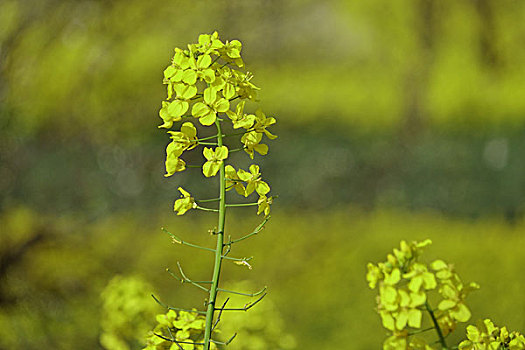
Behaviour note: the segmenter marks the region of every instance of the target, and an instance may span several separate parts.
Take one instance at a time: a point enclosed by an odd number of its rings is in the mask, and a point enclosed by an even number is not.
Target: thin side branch
[[[177,262],[177,265],[182,277],[183,278],[182,283],[187,282],[204,291],[208,293],[209,293],[209,289],[206,288],[197,283],[190,279],[185,275],[181,266],[179,262]]]
[[[215,308],[216,312],[217,310],[230,311],[247,311],[258,303],[265,297],[267,293],[264,293],[263,295],[256,300],[250,303],[245,304],[245,306],[241,308]]]
[[[198,142],[204,141],[216,138],[218,135],[217,134],[207,137],[197,139],[197,143]]]
[[[240,147],[242,148],[238,148],[230,150],[229,149],[229,153],[241,151],[247,148],[245,147]]]
[[[230,204],[226,204],[226,207],[240,207],[255,206],[259,204],[256,202],[254,203],[244,203]]]
[[[208,208],[202,207],[198,205],[197,204],[195,208],[203,211],[210,212],[219,212],[219,210],[217,209]]]
[[[212,198],[210,199],[196,200],[194,201],[202,203],[209,202],[213,202],[220,201],[220,198]]]
[[[184,350],[184,348],[179,344],[184,342],[182,342],[176,341],[173,337],[170,330],[170,332],[171,338],[163,337],[165,336],[156,333],[152,333],[156,336],[164,340],[169,341],[175,343],[178,347],[179,349]],[[169,331],[169,328],[168,329]]]
[[[257,292],[253,293],[246,293],[234,291],[224,289],[220,288],[218,290],[222,292],[230,293],[234,294],[239,295],[250,297],[254,297],[266,292],[267,288],[266,285],[264,288]]]
[[[168,267],[166,270],[172,277],[173,277],[182,283],[188,282],[173,273]],[[213,282],[211,281],[192,281],[199,284],[210,284]]]
[[[242,237],[235,240],[232,240],[227,243],[227,245],[231,245],[235,243],[239,242],[257,234],[262,230],[267,222],[270,218],[272,216],[267,216],[263,221],[263,222],[256,227],[253,232],[250,233]]]
[[[215,253],[215,249],[213,249],[194,244],[183,240],[177,236],[173,234],[164,228],[161,228],[164,232],[168,234],[172,238],[173,242],[179,244],[188,246]],[[254,257],[246,258],[239,258],[227,257],[226,254],[230,251],[228,250],[223,256],[224,259],[226,259],[234,261],[248,261],[252,259]],[[210,282],[204,282],[207,283],[212,283]],[[177,278],[179,277],[173,276]]]
[[[151,293],[152,298],[161,306],[169,310],[180,311],[191,312],[199,314],[205,314],[207,313],[203,311],[186,309],[181,308],[171,307],[166,304],[162,302],[152,294]]]
[[[216,320],[212,328],[211,332],[213,332],[220,321],[222,314],[223,311],[221,310],[218,315]],[[227,298],[223,304],[221,308],[224,309],[226,305],[230,299],[231,298]],[[220,290],[219,288],[218,290]]]
[[[214,344],[224,345],[226,346],[230,344],[237,335],[237,333],[235,333],[228,341],[224,342],[222,342],[211,339],[211,342],[216,343]]]
[[[166,229],[165,228],[161,228],[161,230],[168,234],[172,239],[174,243],[175,243],[192,247],[208,251],[215,252],[215,250],[213,249],[197,245],[183,240],[174,234],[173,234]]]
[[[184,349],[179,345],[181,344],[185,344],[200,345],[204,345],[204,343],[199,343],[183,341],[178,341],[174,339],[171,339],[156,333],[153,334],[167,341],[169,341],[175,343],[182,349]]]
[[[434,325],[434,327],[437,333],[439,339],[437,342],[441,343],[443,349],[448,349],[446,342],[441,329],[437,320],[434,314],[433,310],[430,306],[430,305],[427,300],[425,303],[426,310],[428,311]]]

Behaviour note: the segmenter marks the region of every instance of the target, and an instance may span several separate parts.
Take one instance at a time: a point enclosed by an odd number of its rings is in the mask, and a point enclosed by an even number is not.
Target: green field
[[[436,213],[417,213],[382,210],[367,212],[351,207],[326,212],[290,213],[276,211],[266,229],[239,251],[234,251],[236,256],[255,256],[252,270],[232,264],[225,265],[225,282],[250,279],[255,287],[269,286],[269,297],[283,320],[283,331],[294,336],[299,349],[328,348],[343,344],[350,349],[373,349],[381,347],[384,331],[375,310],[374,291],[368,289],[365,279],[366,263],[382,261],[386,255],[401,239],[412,240],[432,239],[434,243],[427,249],[428,261],[438,258],[454,263],[464,281],[477,281],[482,287],[470,297],[468,303],[473,312],[472,322],[489,316],[497,323],[517,330],[525,328],[525,320],[521,311],[525,306],[521,291],[525,288],[525,279],[521,270],[525,261],[522,253],[525,226],[522,222],[511,226],[497,219],[471,221],[445,218]],[[12,271],[2,285],[6,295],[15,297],[16,301],[2,312],[1,347],[7,349],[43,347],[94,349],[97,343],[101,315],[99,295],[106,284],[115,275],[139,276],[153,285],[156,292],[165,301],[178,306],[191,307],[202,303],[203,294],[190,286],[182,285],[164,272],[166,267],[175,268],[177,260],[193,278],[205,278],[210,272],[211,253],[196,253],[191,248],[170,244],[170,239],[158,229],[160,224],[192,242],[213,245],[207,230],[215,224],[210,218],[197,215],[181,218],[169,218],[164,215],[145,217],[121,214],[95,223],[83,223],[65,219],[50,227],[61,239],[41,243],[34,247]],[[18,240],[41,228],[39,221],[32,212],[17,211],[5,213],[0,222],[13,234],[2,237],[2,248],[9,249]],[[227,224],[232,235],[249,231],[256,223],[230,217]],[[459,328],[453,339],[462,337],[463,330]]]

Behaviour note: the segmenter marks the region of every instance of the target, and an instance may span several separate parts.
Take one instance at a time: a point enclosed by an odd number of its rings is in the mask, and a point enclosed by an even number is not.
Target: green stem
[[[196,140],[197,142],[204,141],[216,138],[219,135],[211,135],[213,136],[203,137],[205,138],[200,138]]]
[[[207,199],[197,200],[194,201],[202,203],[209,202],[215,202],[220,201],[220,198],[213,198],[209,199]]]
[[[214,313],[216,309],[215,305],[217,296],[220,272],[223,257],[224,239],[225,216],[226,212],[226,205],[225,201],[226,197],[226,191],[225,168],[224,162],[222,162],[220,168],[219,177],[220,175],[219,206],[219,211],[217,235],[217,243],[216,247],[214,267],[206,314],[206,321],[204,339],[204,345],[203,350],[209,350],[210,348],[211,336],[213,324]],[[219,147],[223,145],[222,134],[220,123],[217,119],[216,121],[217,133],[217,142]]]
[[[428,312],[431,318],[439,338],[439,343],[441,343],[442,347],[443,350],[447,350],[448,348],[444,337],[442,331],[434,314],[433,310],[430,306],[430,304],[426,300],[425,305],[426,309]]]
[[[236,133],[221,135],[224,137],[229,137],[233,136],[242,135],[244,134],[255,130],[254,128],[250,128],[250,129],[240,132],[236,132]]]
[[[198,205],[196,205],[195,208],[196,209],[208,212],[219,212],[219,210],[211,208],[208,208],[202,207]]]
[[[242,207],[255,206],[259,204],[257,203],[236,203],[234,204],[226,204],[226,207]]]

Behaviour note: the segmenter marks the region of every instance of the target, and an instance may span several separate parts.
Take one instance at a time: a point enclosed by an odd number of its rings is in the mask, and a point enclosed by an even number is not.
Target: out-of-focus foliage
[[[152,288],[143,278],[118,276],[110,280],[102,293],[103,304],[101,325],[102,331],[100,342],[105,349],[112,350],[121,350],[138,349],[140,345],[147,343],[146,349],[180,349],[177,345],[158,336],[159,335],[169,339],[173,338],[180,342],[199,342],[203,332],[205,318],[197,313],[170,310],[163,314],[158,314],[156,318],[157,324],[154,330],[150,330],[154,321],[154,316],[159,307],[150,296]],[[295,348],[296,340],[287,330],[278,310],[270,297],[263,303],[259,303],[247,313],[243,312],[225,312],[221,317],[221,321],[217,328],[214,338],[228,340],[235,333],[239,334],[227,348],[237,350],[264,350],[268,349],[283,350]],[[245,282],[230,283],[224,287],[229,290],[243,290],[247,291],[253,288],[253,283]],[[241,303],[246,297],[234,296],[228,304]],[[196,349],[203,348],[196,345],[181,343],[180,345],[189,349]],[[219,345],[219,349],[225,349],[224,345]],[[216,344],[212,344],[212,348],[217,348]],[[221,300],[219,304],[223,304],[225,300]]]
[[[521,250],[525,243],[523,221],[512,225],[496,219],[484,219],[471,222],[445,218],[435,213],[383,211],[367,212],[351,207],[344,207],[329,214],[308,212],[299,214],[280,209],[272,215],[272,224],[245,245],[239,253],[256,256],[250,262],[252,270],[228,262],[224,266],[228,282],[249,278],[257,287],[268,283],[269,297],[283,322],[281,332],[292,335],[297,340],[297,348],[312,349],[336,347],[340,344],[352,344],[351,349],[379,349],[383,341],[381,322],[374,311],[375,297],[364,281],[367,262],[384,260],[384,254],[403,237],[410,241],[431,238],[434,246],[425,253],[430,262],[439,258],[455,263],[457,273],[479,283],[484,288],[468,298],[473,321],[489,317],[499,324],[506,324],[508,329],[525,330],[525,320],[520,310],[525,309],[525,301],[521,296],[525,286],[522,270],[525,260]],[[34,349],[49,348],[90,350],[100,346],[102,307],[99,296],[109,281],[117,274],[144,276],[155,288],[156,296],[167,304],[189,308],[202,302],[203,294],[169,277],[164,268],[176,269],[176,261],[183,263],[187,274],[196,279],[209,278],[211,254],[204,251],[196,256],[194,249],[170,243],[170,238],[159,230],[159,223],[181,236],[192,239],[195,244],[206,245],[209,238],[201,234],[216,224],[213,215],[188,212],[186,220],[154,214],[123,213],[92,222],[65,217],[46,227],[58,235],[57,239],[42,240],[7,268],[0,280],[2,302],[0,310],[0,349]],[[37,231],[39,221],[46,222],[37,213],[25,210],[24,219],[18,211],[8,211],[0,216],[1,238],[22,236],[24,226],[31,235]],[[249,232],[257,222],[245,222],[232,218],[228,225],[230,232]],[[461,327],[449,338],[451,343],[460,343],[465,332]],[[157,314],[165,311],[151,299]],[[250,310],[257,314],[261,302]],[[29,228],[20,222],[34,222]],[[229,315],[225,314],[222,321],[227,322]]]
[[[367,277],[370,288],[374,289],[378,286],[379,294],[377,303],[383,326],[391,332],[391,336],[386,339],[383,345],[383,349],[415,349],[430,350],[434,348],[430,345],[436,341],[428,341],[420,335],[413,335],[419,331],[436,329],[441,337],[446,337],[456,329],[458,323],[468,321],[472,315],[465,303],[465,299],[471,291],[480,288],[476,283],[464,284],[451,264],[446,263],[442,260],[436,260],[428,265],[418,260],[424,248],[431,244],[430,240],[408,243],[401,241],[400,249],[395,248],[392,254],[388,254],[387,261],[376,264],[369,263]],[[432,291],[438,292],[436,297]],[[438,342],[444,341],[444,338],[437,341]]]
[[[273,151],[270,168],[280,169],[273,181],[283,203],[300,207],[323,207],[350,202],[369,207],[386,204],[411,208],[432,208],[455,215],[476,216],[495,213],[514,220],[524,213],[524,162],[525,74],[523,46],[525,3],[511,0],[464,0],[449,2],[430,0],[406,0],[391,2],[380,0],[349,2],[340,0],[238,1],[135,1],[5,1],[0,6],[0,186],[2,207],[23,202],[42,210],[66,212],[72,208],[95,217],[116,209],[157,206],[172,197],[158,174],[161,142],[150,125],[164,88],[158,83],[173,47],[195,39],[197,33],[220,30],[224,37],[243,39],[246,58],[253,63],[265,108],[283,117],[278,132],[285,137]]]
[[[479,350],[502,349],[502,350],[509,349],[516,350],[525,349],[525,337],[518,332],[514,331],[510,332],[504,327],[496,327],[490,319],[486,319],[481,322],[480,321],[478,326],[467,326],[467,338],[469,339],[460,343],[458,349],[463,350]]]
[[[383,128],[411,116],[443,123],[467,122],[480,126],[488,121],[498,124],[503,121],[522,122],[525,113],[523,60],[525,52],[520,39],[525,31],[523,20],[525,5],[520,1],[467,0],[448,2],[409,0],[390,2],[375,0],[363,2],[329,1],[205,1],[194,3],[182,1],[166,4],[160,1],[79,1],[71,2],[50,0],[36,4],[32,1],[4,1],[2,6],[3,24],[0,37],[5,59],[3,73],[8,89],[4,88],[10,127],[30,133],[52,126],[67,132],[86,130],[92,133],[139,137],[147,128],[137,128],[135,121],[146,127],[160,90],[155,77],[159,75],[158,68],[173,45],[190,41],[197,33],[218,30],[228,37],[241,37],[249,49],[249,60],[257,62],[256,71],[266,67],[262,84],[270,87],[263,98],[278,115],[290,115],[288,122],[294,125],[325,115],[349,125],[357,123]],[[127,123],[111,123],[126,116]]]
[[[235,340],[225,349],[240,350],[261,350],[272,349],[279,350],[296,349],[296,338],[289,331],[280,314],[280,311],[272,300],[272,293],[270,290],[270,295],[265,297],[264,301],[251,308],[249,313],[230,313],[223,315],[220,328],[222,334],[226,339],[230,334],[239,333]],[[252,282],[247,281],[228,283],[224,289],[240,291],[249,291],[255,289]],[[231,296],[230,306],[235,304],[242,305],[253,300],[237,296]]]
[[[150,296],[153,290],[152,286],[139,277],[131,277],[115,276],[104,289],[101,295],[103,300],[101,325],[102,331],[100,338],[100,342],[103,348],[110,350],[124,350],[135,349],[140,346],[145,344],[145,337],[150,328],[151,319],[153,318],[157,309]]]
[[[198,344],[203,342],[206,318],[196,312],[181,311],[177,312],[173,310],[169,310],[166,314],[160,314],[156,316],[157,325],[154,329],[148,333],[147,341],[147,345],[143,350],[174,350],[178,349],[191,350],[202,350],[203,346]],[[218,348],[211,342],[210,349],[214,350]]]

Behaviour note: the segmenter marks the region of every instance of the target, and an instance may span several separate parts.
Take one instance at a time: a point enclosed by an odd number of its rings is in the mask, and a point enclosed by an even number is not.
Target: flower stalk
[[[258,165],[252,164],[247,171],[227,164],[231,152],[244,152],[253,160],[255,156],[265,156],[268,152],[268,145],[262,143],[264,137],[271,140],[277,138],[266,129],[276,122],[275,118],[266,116],[260,109],[253,114],[245,114],[244,107],[247,100],[256,101],[258,87],[251,83],[253,74],[239,70],[245,66],[240,54],[242,44],[236,40],[221,42],[216,32],[210,35],[202,34],[196,44],[189,44],[187,50],[176,49],[172,62],[164,71],[164,82],[167,86],[167,98],[162,104],[159,115],[163,121],[161,128],[166,128],[171,140],[166,149],[166,178],[183,171],[197,169],[207,178],[218,177],[218,198],[197,199],[187,190],[179,187],[180,197],[174,202],[174,210],[179,216],[194,210],[217,215],[217,227],[209,231],[215,239],[215,249],[190,243],[176,234],[163,229],[177,245],[214,253],[212,276],[210,280],[202,281],[193,280],[184,273],[182,266],[177,262],[179,276],[167,269],[168,273],[182,284],[193,286],[207,294],[204,310],[171,307],[154,297],[159,304],[167,309],[169,314],[158,316],[159,324],[150,335],[147,350],[157,350],[176,347],[180,349],[190,348],[189,344],[193,344],[195,349],[214,350],[220,345],[227,346],[237,334],[219,340],[215,337],[224,311],[247,311],[261,301],[266,294],[266,287],[258,292],[233,291],[219,288],[223,262],[227,261],[251,269],[250,258],[240,258],[227,256],[232,249],[232,245],[254,236],[261,231],[268,220],[273,197],[269,196],[270,186],[263,179]],[[225,243],[226,209],[257,206],[257,215],[264,214],[265,220],[250,233],[233,237],[230,233]],[[220,292],[258,298],[242,307],[226,307],[227,300],[222,306],[216,306]],[[205,159],[204,164],[187,164],[182,157],[184,153],[193,150],[200,150]],[[243,199],[257,194],[259,198],[243,203],[227,203],[227,192],[234,189]],[[192,116],[204,128],[215,127],[214,135],[199,138],[197,128],[191,120]],[[229,122],[239,131],[223,135],[224,124]],[[233,149],[229,144],[232,136],[238,136],[242,147]],[[192,320],[185,323],[180,320]]]
[[[213,322],[219,281],[223,256],[224,240],[224,234],[226,214],[226,191],[225,168],[224,163],[221,163],[219,171],[219,209],[218,220],[217,239],[212,279],[212,283],[209,294],[206,317],[206,323],[204,337],[204,348],[205,350],[209,349]],[[217,129],[217,142],[219,147],[223,146],[222,133],[220,123],[217,119],[215,122]]]

